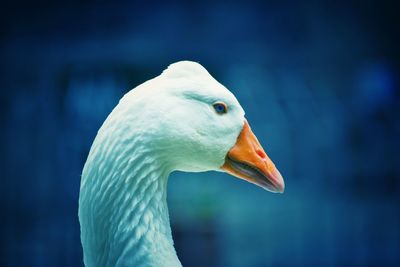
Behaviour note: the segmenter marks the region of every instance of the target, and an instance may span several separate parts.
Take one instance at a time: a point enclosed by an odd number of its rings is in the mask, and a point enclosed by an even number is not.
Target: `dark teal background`
[[[400,204],[399,40],[399,8],[394,1],[255,1],[232,2],[224,1],[186,2],[78,1],[23,1],[3,2],[0,11],[0,123],[1,127],[0,168],[0,266],[83,266],[77,214],[80,174],[91,144],[101,124],[123,94],[137,85],[161,73],[172,62],[187,59],[197,61],[206,67],[212,75],[234,93],[246,111],[246,116],[267,152],[284,176],[287,188],[284,195],[272,194],[225,174],[212,172],[203,174],[173,173],[169,186],[170,215],[178,254],[185,267],[208,266],[310,266],[400,266]]]

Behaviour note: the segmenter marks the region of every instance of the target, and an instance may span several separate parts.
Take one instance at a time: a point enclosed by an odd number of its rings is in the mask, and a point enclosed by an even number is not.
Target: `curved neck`
[[[166,196],[169,171],[155,155],[159,153],[147,149],[141,138],[137,141],[124,142],[123,138],[113,144],[106,144],[108,139],[100,131],[89,154],[82,176],[79,209],[79,215],[81,226],[81,236],[84,253],[85,266],[181,266],[173,246]]]

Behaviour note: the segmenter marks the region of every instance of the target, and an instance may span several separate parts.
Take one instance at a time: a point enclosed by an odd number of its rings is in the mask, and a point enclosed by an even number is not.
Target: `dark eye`
[[[213,106],[215,110],[218,114],[223,114],[227,112],[227,108],[226,104],[219,102],[214,104],[213,105]]]

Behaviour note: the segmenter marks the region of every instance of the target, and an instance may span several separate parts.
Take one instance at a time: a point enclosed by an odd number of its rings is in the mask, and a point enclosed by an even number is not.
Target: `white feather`
[[[79,203],[79,216],[81,227],[81,237],[84,253],[85,266],[181,266],[173,246],[166,197],[168,177],[171,172],[176,170],[189,171],[198,171],[219,170],[229,149],[234,145],[244,122],[244,112],[235,97],[222,85],[215,80],[200,64],[188,61],[173,63],[159,76],[140,85],[126,94],[108,117],[100,129],[94,141],[83,170]],[[218,101],[226,103],[229,112],[222,115],[215,113],[212,104]]]

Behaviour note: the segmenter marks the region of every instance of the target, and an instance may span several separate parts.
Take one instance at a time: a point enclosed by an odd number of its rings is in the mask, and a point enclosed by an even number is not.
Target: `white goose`
[[[93,143],[82,174],[79,204],[79,216],[85,265],[89,267],[114,266],[181,266],[173,245],[166,197],[168,177],[172,171],[200,172],[209,170],[224,171],[274,192],[284,192],[284,183],[282,177],[257,140],[244,117],[244,111],[232,93],[219,83],[198,62],[182,61],[170,65],[161,75],[142,84],[124,96],[108,117],[100,129]]]

